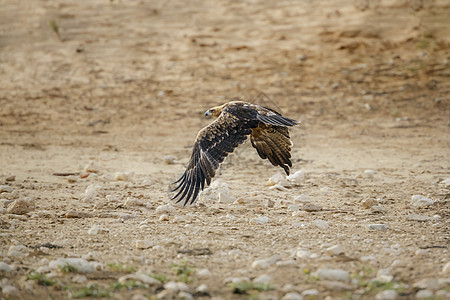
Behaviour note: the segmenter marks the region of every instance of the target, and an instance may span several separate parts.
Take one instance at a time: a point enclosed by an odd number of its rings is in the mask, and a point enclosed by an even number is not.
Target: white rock
[[[259,259],[254,261],[252,264],[252,268],[255,269],[264,269],[274,264],[280,260],[282,260],[281,259],[280,255],[274,255],[274,256],[263,259]]]
[[[115,172],[114,175],[114,179],[117,181],[125,181],[129,180],[130,174],[126,172]]]
[[[189,289],[189,287],[183,282],[176,282],[170,281],[164,285],[164,288],[168,290],[183,291],[188,291]]]
[[[236,200],[237,199],[228,194],[230,193],[225,193],[219,192],[218,197],[219,198],[218,201],[220,203],[234,203]]]
[[[294,196],[294,201],[296,202],[307,203],[311,202],[311,200],[309,196],[304,194],[302,194],[300,195]]]
[[[422,195],[413,195],[411,198],[411,205],[412,205],[416,207],[426,207],[431,205],[435,203],[435,201]]]
[[[96,271],[100,271],[103,269],[103,265],[101,263],[97,262],[89,262],[84,259],[80,258],[58,258],[58,259],[50,261],[49,264],[49,268],[53,270],[56,270],[63,267],[67,265],[73,266],[79,274],[80,273],[90,273]]]
[[[87,282],[87,280],[88,280],[86,276],[79,274],[75,275],[72,279],[72,282],[77,283],[81,283],[79,284]]]
[[[421,256],[428,255],[429,252],[428,249],[418,249],[415,251],[415,255],[417,256]]]
[[[202,284],[196,288],[196,292],[202,293],[206,293],[208,290],[208,288],[206,284]]]
[[[282,300],[303,300],[303,299],[302,295],[299,294],[294,292],[288,292],[290,293],[286,293],[281,299]]]
[[[323,280],[337,281],[341,281],[344,282],[349,281],[349,274],[347,271],[339,269],[318,269],[315,273],[314,275]]]
[[[85,166],[83,170],[86,172],[97,173],[99,172],[99,168],[95,165],[94,160],[93,162],[92,160],[88,162]]]
[[[423,215],[415,214],[410,214],[406,216],[406,219],[409,221],[415,221],[424,222],[428,221],[433,220],[433,219],[434,218]]]
[[[449,187],[450,185],[450,178],[446,178],[446,179],[440,182],[442,184],[446,187]]]
[[[253,280],[254,283],[267,284],[269,284],[270,283],[272,279],[269,275],[265,274],[259,276],[254,279]]]
[[[144,206],[145,204],[144,202],[138,199],[131,197],[127,197],[126,201],[124,202],[124,206],[128,207],[139,206]]]
[[[89,252],[87,253],[83,255],[82,254],[82,258],[88,261],[94,261],[95,259],[95,255],[91,252]]]
[[[298,171],[286,177],[287,181],[291,182],[292,184],[299,185],[304,181],[305,176],[303,172],[302,171]]]
[[[163,157],[163,162],[166,164],[170,164],[168,165],[174,164],[175,160],[176,162],[176,157],[172,155],[167,155]]]
[[[416,298],[417,299],[422,299],[431,298],[433,296],[433,292],[429,290],[425,290],[427,289],[423,290],[419,290],[416,294],[415,296]]]
[[[270,190],[274,190],[285,191],[289,190],[283,185],[278,183],[274,185],[269,187]]]
[[[268,180],[267,185],[270,186],[281,185],[279,186],[286,187],[291,186],[291,184],[289,183],[284,175],[280,173],[278,173],[274,175]]]
[[[319,291],[316,289],[307,289],[309,290],[305,290],[302,292],[302,296],[317,296],[319,295]]]
[[[175,211],[175,209],[172,205],[168,204],[164,205],[161,205],[157,207],[155,212],[158,214],[160,214],[171,213]]]
[[[180,291],[177,298],[179,299],[190,300],[195,298],[189,293],[185,291]]]
[[[394,300],[398,298],[398,294],[397,291],[393,290],[384,290],[376,295],[375,298],[377,300]]]
[[[331,256],[340,255],[345,253],[345,250],[343,246],[339,245],[335,245],[326,249],[326,253]]]
[[[14,189],[12,189],[14,188],[8,185],[0,185],[0,193],[3,192],[9,193],[13,192]]]
[[[8,205],[6,211],[10,214],[15,214],[20,215],[25,214],[32,211],[35,207],[34,200],[31,198],[28,198],[24,199],[17,199]]]
[[[363,176],[363,177],[371,179],[374,177],[374,172],[375,174],[374,170],[368,169],[364,171]]]
[[[139,249],[147,249],[153,247],[153,242],[150,240],[136,240],[135,245],[136,248]]]
[[[256,223],[261,224],[265,224],[269,222],[269,218],[266,216],[261,216],[254,219],[255,224]]]
[[[169,216],[167,214],[163,214],[159,217],[159,221],[168,221],[169,220]]]
[[[41,266],[36,269],[36,273],[37,272],[41,274],[48,273],[50,272],[50,267],[49,269],[48,265],[46,266]]]
[[[311,223],[315,226],[321,229],[328,229],[329,227],[329,226],[328,222],[327,222],[323,220],[315,220]]]
[[[84,198],[87,199],[91,199],[97,197],[99,193],[98,193],[97,189],[99,188],[95,185],[89,185],[86,189],[83,195]]]
[[[367,224],[367,229],[372,230],[384,231],[390,228],[389,227],[387,224]]]
[[[425,278],[423,279],[418,281],[413,284],[413,287],[419,289],[423,289],[432,290],[430,291],[438,290],[440,286],[437,278]]]
[[[401,260],[397,259],[395,260],[391,263],[391,267],[400,267],[405,266],[405,262]]]
[[[450,261],[446,263],[443,267],[441,273],[443,275],[450,275]]]
[[[368,256],[363,256],[359,259],[363,262],[374,261],[374,262],[376,261],[376,257],[372,255],[366,255]]]
[[[197,276],[200,277],[208,277],[212,275],[210,271],[211,270],[205,269],[199,269],[197,272]]]
[[[101,227],[97,225],[94,225],[86,232],[90,235],[95,235],[99,234],[108,233],[109,231],[109,229]]]
[[[219,194],[221,193],[225,195],[229,194],[229,185],[221,180],[214,180],[209,187],[204,189],[200,194],[200,198],[205,201],[216,202],[220,201],[219,200]]]
[[[18,293],[18,289],[14,286],[10,285],[7,285],[2,287],[2,293],[5,295],[14,295]]]
[[[297,204],[290,204],[289,206],[288,204],[288,209],[291,211],[298,211],[299,209],[299,205]]]
[[[0,262],[0,271],[8,272],[12,271],[12,268],[7,264],[3,262]]]
[[[118,282],[123,283],[124,283],[128,280],[136,280],[146,284],[153,285],[158,285],[162,283],[158,280],[145,274],[138,272],[134,274],[128,274],[123,276],[118,279]]]
[[[10,246],[8,250],[8,256],[15,257],[19,257],[24,255],[24,254],[29,252],[29,250],[26,246],[22,245],[12,245],[14,246]]]
[[[394,277],[390,274],[390,270],[388,269],[379,269],[377,273],[376,280],[382,283],[387,283],[392,282],[392,281]]]
[[[302,259],[309,259],[311,257],[311,253],[309,251],[305,250],[298,250],[296,253],[296,257]]]

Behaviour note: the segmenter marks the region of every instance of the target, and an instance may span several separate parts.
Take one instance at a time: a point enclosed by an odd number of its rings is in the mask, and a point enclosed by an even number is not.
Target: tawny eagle
[[[196,199],[200,190],[204,190],[205,184],[209,185],[217,170],[228,154],[233,152],[235,148],[246,140],[249,134],[251,143],[262,159],[268,159],[275,166],[281,166],[288,176],[292,166],[290,150],[293,145],[290,139],[288,127],[299,125],[299,121],[285,117],[273,110],[262,106],[240,101],[232,101],[205,111],[206,116],[218,117],[214,121],[199,132],[194,143],[192,154],[186,170],[178,181],[174,182],[176,186],[171,192],[177,192],[172,199],[176,199],[176,203],[184,200],[184,205],[193,203]]]

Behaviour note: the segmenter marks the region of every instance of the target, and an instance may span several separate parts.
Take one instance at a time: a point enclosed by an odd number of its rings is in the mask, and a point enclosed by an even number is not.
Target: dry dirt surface
[[[209,299],[450,299],[450,66],[450,4],[447,0],[273,1],[120,1],[116,0],[30,1],[0,0],[0,299],[63,299],[67,298],[156,299],[194,298]],[[202,117],[205,110],[237,97],[278,109],[288,117],[301,120],[301,126],[291,129],[294,178],[287,179],[266,160],[261,160],[249,143],[240,146],[223,164],[213,186],[203,193],[196,205],[184,208],[170,202],[169,184],[184,172],[196,133],[211,121]]]

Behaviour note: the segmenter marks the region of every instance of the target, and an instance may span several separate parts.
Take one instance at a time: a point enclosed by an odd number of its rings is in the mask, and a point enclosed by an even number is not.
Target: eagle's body
[[[217,169],[229,153],[233,152],[236,147],[244,142],[249,134],[253,146],[261,158],[268,159],[273,165],[282,167],[288,175],[292,166],[290,153],[292,145],[289,134],[288,127],[299,125],[298,121],[284,117],[272,110],[258,105],[240,101],[233,101],[206,111],[205,115],[218,118],[199,132],[195,141],[191,157],[186,170],[180,179],[176,183],[179,183],[173,191],[179,191],[172,199],[177,199],[177,203],[184,200],[184,206],[188,203],[192,204],[198,196],[199,191],[204,189],[205,185],[209,185]]]

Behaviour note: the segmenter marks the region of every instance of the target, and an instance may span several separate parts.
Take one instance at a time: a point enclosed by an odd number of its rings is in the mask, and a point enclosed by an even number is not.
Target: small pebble
[[[163,157],[163,162],[166,164],[170,165],[175,163],[176,159],[176,157],[172,155],[167,155]]]
[[[413,195],[411,198],[411,205],[412,205],[416,207],[426,207],[431,205],[435,203],[435,201],[431,199],[421,195]]]
[[[2,293],[5,295],[14,295],[18,293],[18,289],[14,286],[10,285],[7,285],[2,287]]]
[[[117,181],[126,181],[130,179],[131,175],[131,173],[129,172],[116,172],[114,175],[114,179]]]
[[[185,291],[180,291],[178,294],[178,299],[190,300],[195,298],[189,293]]]
[[[365,199],[361,201],[361,205],[365,208],[368,209],[375,205],[379,204],[378,203],[376,200],[369,198],[370,199]]]
[[[427,299],[433,297],[433,292],[429,290],[425,290],[427,289],[423,290],[420,290],[416,293],[415,297],[417,298],[415,299]]]
[[[343,246],[339,245],[335,245],[326,249],[326,253],[331,256],[340,255],[345,253],[345,250]]]
[[[323,208],[319,206],[314,204],[308,203],[307,203],[303,205],[302,210],[308,212],[312,212],[321,211],[322,209]]]
[[[347,271],[339,269],[319,269],[313,274],[323,280],[338,281],[339,281],[345,282],[350,280],[349,274]]]
[[[376,279],[377,281],[383,283],[387,283],[392,282],[393,278],[394,278],[393,275],[390,274],[390,270],[388,269],[381,269],[377,271]]]
[[[49,268],[53,270],[57,270],[67,265],[70,265],[74,267],[78,273],[91,273],[96,271],[100,271],[103,269],[103,265],[101,263],[97,262],[89,262],[84,259],[80,258],[58,258],[58,259],[50,261],[49,264]]]
[[[394,300],[398,298],[398,292],[394,290],[385,290],[381,292],[377,294],[376,293],[375,299],[378,300]]]
[[[12,271],[12,269],[9,265],[4,262],[0,262],[0,271],[8,272]]]
[[[417,256],[421,256],[428,255],[429,252],[428,249],[418,249],[415,251],[415,255]]]
[[[153,242],[150,240],[136,240],[135,245],[136,248],[139,249],[147,249],[153,247]]]
[[[298,211],[299,209],[299,205],[297,204],[290,204],[289,206],[288,204],[288,209],[291,211]]]
[[[0,185],[0,193],[3,192],[9,193],[13,192],[14,189],[12,189],[14,188],[8,185]]]
[[[94,216],[91,213],[82,211],[68,211],[65,216],[67,218],[90,218]]]
[[[139,206],[144,206],[144,202],[138,199],[131,197],[127,197],[126,201],[124,202],[124,206],[128,207]]]
[[[374,170],[368,169],[364,171],[363,176],[363,177],[371,179],[374,177],[374,172],[375,174]]]
[[[413,286],[414,288],[424,290],[424,289],[431,290],[438,290],[440,285],[439,286],[439,282],[437,278],[425,278],[423,279],[418,281],[413,284]]]
[[[157,207],[155,212],[158,214],[160,214],[171,213],[175,211],[175,209],[172,205],[168,204],[164,205],[161,205]]]
[[[296,202],[307,203],[311,202],[311,200],[309,196],[304,194],[300,194],[302,195],[294,196],[294,201]]]
[[[376,257],[372,255],[366,255],[368,256],[363,256],[359,259],[363,262],[376,261]]]
[[[202,293],[206,293],[208,290],[208,288],[206,284],[202,284],[196,288],[196,292]]]
[[[108,233],[109,231],[109,229],[101,227],[97,225],[93,225],[88,231],[87,233],[90,235],[95,235],[99,234]]]
[[[211,272],[207,269],[201,269],[197,271],[197,276],[202,277],[208,277],[212,275]]]
[[[273,186],[278,185],[282,187],[287,187],[292,185],[287,181],[285,176],[283,174],[279,173],[277,173],[270,178],[267,183],[268,186]]]
[[[224,192],[219,192],[218,197],[219,198],[218,201],[220,203],[234,203],[236,200],[236,198],[232,197],[228,192],[222,193]]]
[[[265,206],[271,208],[275,206],[275,201],[274,201],[270,199],[269,199],[265,201]]]
[[[5,180],[9,182],[15,181],[16,177],[15,175],[13,175],[6,177],[6,179]]]
[[[72,282],[74,283],[78,283],[81,284],[87,282],[88,279],[87,278],[85,275],[78,274],[76,275],[72,278]]]
[[[261,224],[265,224],[269,222],[269,218],[266,216],[261,216],[254,219],[255,224],[256,223]]]
[[[296,257],[302,259],[309,259],[311,255],[311,253],[309,251],[305,250],[298,250],[296,253]]]
[[[450,276],[450,261],[446,263],[443,267],[441,273],[443,275]]]
[[[423,215],[415,214],[410,214],[406,216],[406,219],[409,221],[413,221],[424,222],[428,221],[433,220],[433,219],[434,218]]]
[[[289,190],[286,187],[278,183],[274,185],[269,187],[269,189],[274,190],[285,191]]]
[[[290,293],[286,293],[281,299],[282,300],[303,300],[303,299],[302,295],[299,294],[295,292],[288,292]]]
[[[159,221],[169,221],[169,216],[167,214],[163,214],[159,217]]]
[[[267,284],[269,284],[270,283],[272,279],[269,275],[265,274],[259,276],[254,279],[253,280],[254,283]]]
[[[78,181],[78,177],[73,175],[69,175],[71,176],[67,176],[67,182],[70,183],[74,183]]]
[[[298,171],[286,177],[286,180],[294,184],[295,185],[300,185],[304,180],[305,175],[304,174],[302,171]]]
[[[367,229],[371,230],[384,231],[390,228],[389,227],[387,224],[368,224],[367,227]]]
[[[142,273],[136,272],[138,273],[132,274],[128,274],[123,276],[118,279],[118,282],[123,283],[124,283],[128,280],[134,280],[139,281],[146,284],[155,285],[160,285],[161,283],[160,281],[154,278]]]
[[[319,295],[319,291],[316,289],[307,289],[309,290],[305,290],[302,292],[302,296],[317,296]]]
[[[328,222],[327,222],[323,220],[314,220],[312,223],[312,224],[321,229],[328,229],[329,227],[329,226]]]
[[[22,215],[32,211],[35,207],[34,200],[30,199],[32,198],[29,198],[25,199],[17,199],[8,205],[7,209],[7,213],[12,214]]]
[[[83,195],[84,198],[89,200],[90,199],[94,198],[98,196],[97,186],[92,184],[87,187]]]

